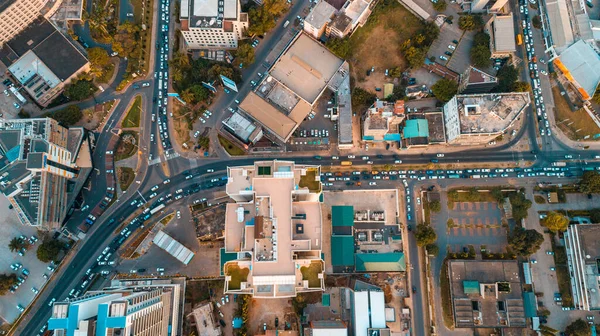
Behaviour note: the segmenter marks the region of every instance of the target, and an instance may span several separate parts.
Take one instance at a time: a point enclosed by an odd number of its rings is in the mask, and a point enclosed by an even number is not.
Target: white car
[[[448,44],[448,48],[452,50],[456,50],[456,47],[454,45],[450,44],[449,46]]]
[[[442,153],[439,153],[435,156],[439,157],[443,157],[446,156]]]

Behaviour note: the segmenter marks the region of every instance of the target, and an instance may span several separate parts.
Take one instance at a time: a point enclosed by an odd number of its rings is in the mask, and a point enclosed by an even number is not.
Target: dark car
[[[410,225],[407,226],[408,231],[412,231],[412,226]]]
[[[225,327],[226,325],[225,321],[221,319],[220,318],[219,322],[222,327]]]
[[[454,40],[452,41],[454,44],[458,44],[460,42],[458,40]]]
[[[275,320],[275,328],[277,328],[279,323],[278,317],[276,317]]]
[[[413,294],[417,292],[417,289],[414,285],[412,288],[412,292]]]
[[[137,270],[138,273],[142,273],[147,271],[146,270],[145,268],[141,268]]]
[[[448,51],[446,51],[445,54],[449,56],[452,56],[452,53]]]

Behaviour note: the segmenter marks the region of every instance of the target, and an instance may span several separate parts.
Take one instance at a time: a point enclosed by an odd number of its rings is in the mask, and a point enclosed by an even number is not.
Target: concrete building
[[[527,326],[519,266],[517,260],[505,261],[452,260],[447,264],[453,313],[456,328],[523,328]]]
[[[474,13],[479,13],[483,14],[488,13],[494,13],[498,12],[507,4],[508,0],[481,0],[463,1],[459,0],[458,2],[463,10],[467,12]]]
[[[574,303],[576,309],[591,311],[600,309],[600,272],[599,268],[600,262],[600,246],[597,244],[600,239],[600,224],[581,224],[577,225],[570,225],[565,234],[565,245],[566,249]]]
[[[274,161],[257,161],[251,166],[228,167],[228,180],[225,191],[236,203],[227,204],[225,216],[225,253],[232,253],[237,256],[223,264],[223,271],[225,278],[225,293],[234,294],[251,294],[255,298],[274,298],[295,297],[298,292],[315,291],[324,291],[324,263],[321,252],[322,236],[322,224],[320,202],[322,188],[320,180],[320,167],[297,165],[293,162],[273,160]]]
[[[49,18],[54,15],[62,4],[61,0],[52,1],[44,0],[0,0],[0,48],[5,43],[10,40],[32,24],[39,16],[43,16]]]
[[[16,212],[19,219],[24,225],[31,225],[43,230],[60,229],[68,211],[92,169],[90,148],[85,131],[81,128],[64,128],[51,118],[39,118],[37,119],[16,119],[10,120],[0,119],[0,185],[0,190],[8,199]]]
[[[262,128],[256,123],[250,120],[237,111],[229,117],[222,121],[225,130],[226,130],[246,145],[250,144],[254,144],[262,138],[263,134]]]
[[[405,119],[404,108],[404,100],[399,100],[393,103],[378,100],[367,110],[366,117],[363,124],[363,133],[362,137],[363,141],[380,142],[385,141],[400,142],[400,132],[399,125]]]
[[[553,59],[553,63],[560,80],[564,83],[569,83],[567,89],[571,89],[581,100],[586,101],[592,98],[600,81],[600,55],[586,42],[579,40],[561,53],[558,58]]]
[[[371,0],[355,0],[339,1],[333,0],[329,1],[323,0],[319,0],[316,6],[315,5],[305,19],[304,27],[304,31],[316,39],[322,38],[323,34],[339,38],[343,38],[353,33],[358,27],[362,27],[366,22],[372,11],[372,6],[376,3]]]
[[[552,39],[552,45],[555,49],[557,53],[561,52],[575,41],[575,37],[572,25],[571,26],[570,10],[566,0],[547,0],[545,3],[549,26]]]
[[[512,13],[508,15],[495,15],[486,23],[485,30],[490,36],[490,44],[491,58],[496,59],[508,58],[515,53],[516,49],[514,20]]]
[[[440,111],[431,111],[427,112],[414,112],[407,114],[406,119],[400,124],[401,140],[401,148],[409,148],[419,146],[427,146],[431,144],[440,144],[446,142],[444,126],[443,115]]]
[[[249,21],[247,13],[242,13],[240,4],[238,0],[182,0],[180,10],[181,31],[185,44],[186,50],[203,49],[236,49],[238,45],[238,41],[243,38],[244,31],[248,28]]]
[[[63,91],[64,87],[80,74],[89,71],[90,64],[86,57],[61,33],[45,18],[40,16],[25,29],[4,44],[0,51],[0,60],[5,64],[9,71],[27,93],[41,106],[46,106]]]
[[[352,314],[353,336],[389,335],[390,331],[387,327],[386,323],[385,308],[385,300],[383,291],[378,287],[357,281],[354,289],[347,289],[350,295],[350,302],[345,303],[351,305]]]
[[[458,91],[463,94],[467,94],[486,93],[490,92],[498,83],[497,77],[488,74],[472,66],[468,66],[470,67],[461,75],[461,78]]]
[[[530,101],[529,93],[525,92],[520,93],[483,94],[463,95],[457,95],[445,104],[443,108],[444,119],[447,142],[452,144],[469,145],[484,144],[489,142],[512,126],[529,105]]]
[[[350,112],[339,111],[341,120],[344,113],[351,115],[351,105],[349,86],[349,69],[347,63],[333,54],[324,46],[307,35],[301,33],[295,38],[274,63],[257,86],[254,92],[250,92],[239,105],[240,111],[259,123],[265,128],[265,135],[271,135],[278,141],[287,142],[295,130],[311,111],[316,102],[326,89],[339,94],[340,107]]]
[[[310,12],[305,19],[303,28],[305,32],[313,37],[313,38],[318,39],[324,34],[328,25],[331,21],[337,11],[332,5],[325,1],[319,1],[316,6],[313,7]]]
[[[91,291],[82,296],[66,301],[53,303],[51,316],[48,322],[48,329],[54,332],[54,336],[100,335],[157,336],[181,335],[183,306],[185,297],[185,278],[176,278],[172,279],[147,279],[113,280],[110,287],[97,291]]]
[[[221,336],[222,334],[221,328],[215,316],[216,316],[213,305],[212,301],[207,301],[197,307],[190,313],[194,318],[196,326],[197,334],[204,336]]]

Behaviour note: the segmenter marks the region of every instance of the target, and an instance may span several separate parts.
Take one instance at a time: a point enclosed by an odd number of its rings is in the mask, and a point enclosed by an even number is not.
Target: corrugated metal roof
[[[560,54],[559,59],[562,64],[568,71],[577,85],[584,89],[589,96],[593,96],[600,80],[600,56],[596,53],[592,47],[583,41],[579,40]]]
[[[159,231],[153,240],[153,243],[162,249],[163,249],[180,261],[186,265],[189,263],[194,256],[193,252],[171,237],[162,231]]]
[[[332,227],[339,226],[354,226],[354,213],[353,206],[332,206]]]
[[[368,292],[354,292],[354,301],[353,310],[354,320],[353,318],[354,326],[354,336],[367,336],[367,330],[370,324],[369,319],[369,303]]]
[[[386,328],[385,304],[384,293],[381,291],[369,291],[370,300],[371,322],[371,328]]]
[[[411,119],[407,120],[403,131],[403,138],[407,139],[419,137],[429,137],[429,132],[428,123],[426,119]]]

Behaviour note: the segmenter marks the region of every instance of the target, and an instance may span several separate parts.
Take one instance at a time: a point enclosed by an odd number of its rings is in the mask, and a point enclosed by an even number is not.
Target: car
[[[412,286],[412,292],[414,295],[417,291],[417,288],[414,286]]]
[[[449,46],[448,44],[448,48],[452,50],[456,50],[456,47],[454,45],[450,44]]]
[[[446,50],[445,55],[450,56],[452,56],[452,53],[448,51],[447,52]]]
[[[166,270],[164,268],[160,268],[160,267],[155,270],[158,272],[163,272]]]
[[[171,180],[169,179],[167,179],[163,181],[163,184],[167,184],[171,182]]]
[[[20,312],[24,312],[24,307],[23,307],[19,304],[18,303],[17,308]]]
[[[552,271],[555,271],[557,269],[554,267],[550,267],[551,272]]]
[[[207,169],[207,173],[213,173],[214,171],[214,169]]]
[[[440,56],[439,57],[439,58],[445,61],[448,61],[448,58],[446,56],[442,55]]]
[[[33,293],[38,294],[39,292],[39,290],[37,288],[33,287],[32,286],[31,290]]]
[[[267,322],[263,323],[263,331],[266,331],[267,329],[267,323],[265,323]]]
[[[221,297],[221,304],[224,305],[225,305],[225,298],[223,297]]]
[[[440,158],[445,156],[445,154],[441,153],[436,154],[437,157],[441,157]]]
[[[157,193],[155,192],[153,193],[148,197],[151,199],[157,196]]]
[[[573,159],[573,156],[571,155],[565,155],[565,159]]]
[[[177,211],[176,216],[177,214],[177,219],[181,219],[181,211]]]
[[[19,109],[21,106],[15,102],[14,104],[13,102],[13,106],[17,109]]]
[[[225,298],[225,302],[228,303],[229,303],[229,295],[226,295]]]
[[[234,101],[236,104],[240,104],[240,101],[237,99],[236,99]]]
[[[546,251],[546,254],[549,255],[554,255],[554,251]]]
[[[52,306],[53,304],[56,300],[56,298],[52,298],[48,304],[48,306]]]
[[[375,186],[378,184],[375,182],[369,182],[369,185],[371,186]]]

